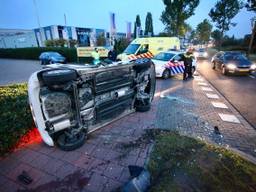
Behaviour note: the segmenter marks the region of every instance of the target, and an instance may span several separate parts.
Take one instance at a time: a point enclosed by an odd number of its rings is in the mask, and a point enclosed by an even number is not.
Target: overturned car
[[[32,74],[29,80],[28,86],[29,100],[34,121],[44,142],[51,146],[57,145],[63,150],[73,150],[83,145],[86,139],[87,134],[133,112],[138,111],[143,112],[149,110],[154,96],[155,88],[155,67],[153,63],[150,59],[138,59],[136,60],[127,62],[107,63],[103,62],[95,66],[89,65],[85,65],[53,64],[42,70]]]

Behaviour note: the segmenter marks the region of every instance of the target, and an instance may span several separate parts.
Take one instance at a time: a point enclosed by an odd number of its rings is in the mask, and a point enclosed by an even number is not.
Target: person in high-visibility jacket
[[[93,64],[95,65],[99,63],[100,63],[100,55],[97,48],[96,47],[92,53],[91,53],[93,60]]]
[[[193,77],[192,74],[192,66],[193,58],[193,54],[192,50],[189,50],[183,55],[182,60],[184,63],[185,68],[183,74],[183,80],[187,80],[187,78],[189,78]]]

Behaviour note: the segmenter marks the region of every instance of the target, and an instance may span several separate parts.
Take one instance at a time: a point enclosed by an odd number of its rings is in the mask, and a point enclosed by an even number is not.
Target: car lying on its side
[[[136,59],[138,60],[123,62],[118,62],[110,64],[105,63],[101,63],[95,66],[89,65],[52,64],[41,70],[32,74],[29,80],[28,86],[29,100],[33,117],[36,125],[44,142],[51,146],[56,143],[62,150],[72,150],[81,146],[85,141],[87,134],[111,122],[127,115],[135,111],[148,111],[154,96],[155,88],[155,67],[153,63],[150,59]]]
[[[233,74],[237,73],[238,74],[249,74],[255,72],[256,68],[256,64],[253,64],[245,55],[240,52],[234,51],[228,51],[224,52],[223,51],[216,53],[212,58],[211,63],[212,61],[212,68],[221,70],[222,74],[225,75],[232,73]]]
[[[44,52],[40,54],[39,59],[42,65],[57,63],[66,63],[66,58],[57,52]]]
[[[169,52],[161,52],[155,56],[152,60],[154,62],[156,69],[156,77],[162,77],[163,79],[167,79],[171,76],[185,72],[184,71],[184,63],[185,62],[181,61],[183,53],[185,52],[171,51],[167,51]],[[192,73],[194,73],[195,72],[197,63],[196,64],[196,60],[194,57],[192,64]]]

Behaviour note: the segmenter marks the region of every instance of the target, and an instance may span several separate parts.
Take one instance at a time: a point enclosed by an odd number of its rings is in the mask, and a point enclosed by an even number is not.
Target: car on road
[[[168,79],[171,76],[185,72],[184,71],[184,64],[181,60],[184,53],[185,52],[173,51],[170,51],[166,52],[161,52],[151,59],[154,62],[156,71],[156,77],[160,77],[164,79]],[[197,63],[195,57],[193,60],[192,67],[193,73],[195,72]]]
[[[216,53],[212,58],[211,63],[212,61],[212,69],[216,69],[221,70],[221,71],[223,75],[232,74],[249,74],[255,72],[256,68],[256,64],[252,63],[245,55],[240,52],[234,51],[226,51],[224,52],[223,51]]]
[[[44,52],[40,54],[39,59],[40,60],[42,65],[57,63],[66,63],[66,58],[57,52]]]
[[[202,58],[203,59],[207,59],[208,58],[208,54],[206,49],[202,48],[200,48],[194,52],[194,56],[198,59]]]
[[[64,150],[73,150],[84,144],[87,134],[96,130],[118,119],[136,111],[144,112],[150,110],[151,103],[154,97],[155,87],[155,65],[150,59],[144,58],[131,61],[110,63],[102,63],[95,65],[88,65],[57,64],[47,65],[47,68],[40,70],[32,74],[28,83],[28,89],[29,101],[34,121],[44,142],[51,146],[57,145]]]

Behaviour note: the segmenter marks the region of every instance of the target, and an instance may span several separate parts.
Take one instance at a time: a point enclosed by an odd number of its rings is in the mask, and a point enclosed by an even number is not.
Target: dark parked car
[[[87,65],[55,64],[49,65],[44,69],[36,72],[31,75],[28,85],[29,99],[33,116],[35,123],[44,142],[51,146],[57,144],[62,150],[73,150],[79,147],[85,142],[87,134],[96,130],[118,119],[136,111],[144,112],[150,110],[151,103],[154,97],[155,87],[155,67],[153,62],[149,59],[144,58],[128,62],[102,63],[95,65]]]
[[[256,64],[254,64],[249,60],[247,59],[245,55],[240,52],[232,51],[227,51],[225,52],[219,52],[213,56],[212,61],[212,68],[221,70],[222,74],[226,75],[230,73],[236,74],[234,73],[244,74],[248,74],[256,71]]]
[[[66,63],[66,58],[57,52],[44,52],[39,56],[39,60],[40,60],[42,65],[48,64],[59,63]]]

